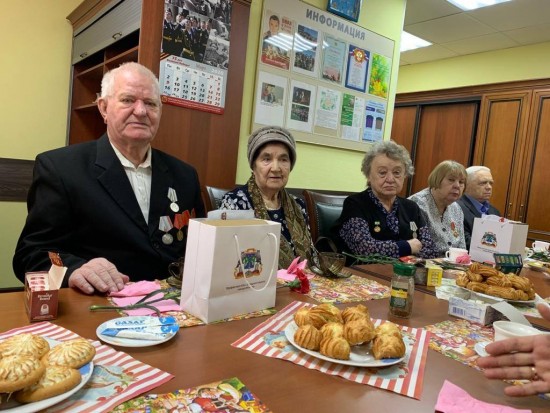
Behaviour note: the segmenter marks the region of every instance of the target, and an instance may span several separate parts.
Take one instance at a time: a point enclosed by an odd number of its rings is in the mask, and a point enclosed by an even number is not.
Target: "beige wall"
[[[70,62],[72,31],[70,23],[65,18],[82,0],[42,0],[38,2],[31,1],[15,2],[2,2],[2,10],[0,14],[0,36],[3,40],[0,47],[0,87],[3,97],[0,101],[1,124],[0,157],[6,158],[33,159],[38,152],[65,145],[66,139],[67,112],[70,74]],[[20,284],[13,274],[11,263],[15,245],[26,216],[26,204],[21,202],[0,202],[0,211],[2,234],[0,241],[0,288]]]

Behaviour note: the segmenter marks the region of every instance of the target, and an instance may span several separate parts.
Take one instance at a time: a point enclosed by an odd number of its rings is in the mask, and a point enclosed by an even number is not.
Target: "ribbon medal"
[[[451,230],[454,237],[457,238],[459,235],[458,230],[454,221],[451,221]]]
[[[170,207],[171,210],[176,213],[179,211],[179,206],[177,203],[177,195],[174,189],[173,188],[169,188],[168,193],[168,197],[171,202]]]
[[[374,232],[379,233],[381,231],[380,222],[381,221],[375,221],[374,224],[375,225],[374,228]]]
[[[162,242],[166,245],[170,245],[173,241],[173,237],[169,232],[173,227],[172,222],[169,216],[161,216],[159,222],[159,228],[162,232],[166,232],[165,233],[162,237]]]
[[[410,224],[410,228],[412,232],[412,236],[415,240],[417,237],[417,232],[418,228],[415,222],[413,221],[411,221]]]

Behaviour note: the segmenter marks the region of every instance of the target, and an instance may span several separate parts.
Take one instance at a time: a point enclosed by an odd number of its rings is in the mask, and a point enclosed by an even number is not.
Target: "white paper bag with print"
[[[279,245],[281,230],[280,223],[256,219],[240,220],[191,219],[189,225],[180,303],[181,308],[208,323],[275,306],[276,274],[278,267]]]
[[[509,254],[521,254],[525,259],[525,249],[528,230],[528,225],[519,222],[511,221],[491,215],[480,218],[475,217],[473,226],[469,254],[472,260],[480,262],[489,262],[494,263],[494,253]]]

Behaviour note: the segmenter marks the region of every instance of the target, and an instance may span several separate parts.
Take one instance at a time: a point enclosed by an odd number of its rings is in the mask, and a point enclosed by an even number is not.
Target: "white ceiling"
[[[407,0],[404,26],[404,30],[410,33],[433,43],[431,46],[404,52],[400,56],[400,65],[407,65],[490,51],[522,46],[550,41],[550,0],[515,0],[497,5],[466,12],[461,10],[445,0]]]

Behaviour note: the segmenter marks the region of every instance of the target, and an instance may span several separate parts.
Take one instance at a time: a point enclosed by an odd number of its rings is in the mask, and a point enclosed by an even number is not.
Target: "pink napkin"
[[[277,274],[277,278],[286,282],[289,281],[293,281],[296,277],[296,270],[299,269],[304,270],[307,264],[307,260],[303,260],[303,261],[299,263],[300,257],[296,257],[287,269],[278,270]],[[306,274],[307,278],[310,279],[315,276],[311,274]]]
[[[129,284],[123,289],[117,292],[110,293],[113,303],[118,306],[124,306],[133,304],[142,299],[146,295],[151,292],[161,288],[159,283],[150,281],[140,281],[135,283]],[[151,304],[161,312],[174,311],[181,311],[180,306],[172,300],[163,300]],[[153,310],[146,308],[137,308],[139,309],[125,310],[128,315],[138,316],[156,314]],[[161,297],[160,293],[148,299],[147,301],[154,300]]]
[[[488,413],[531,413],[531,410],[519,410],[511,407],[483,402],[472,397],[464,390],[450,382],[446,380],[445,381],[439,394],[435,410],[445,413],[461,413],[465,412]]]

